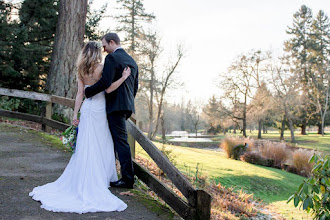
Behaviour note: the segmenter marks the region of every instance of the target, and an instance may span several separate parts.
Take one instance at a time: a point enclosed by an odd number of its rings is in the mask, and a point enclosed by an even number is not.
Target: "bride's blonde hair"
[[[94,71],[98,64],[102,62],[102,59],[101,44],[95,41],[89,41],[83,48],[80,53],[77,62],[78,73],[78,77],[81,79],[86,75],[91,75]]]

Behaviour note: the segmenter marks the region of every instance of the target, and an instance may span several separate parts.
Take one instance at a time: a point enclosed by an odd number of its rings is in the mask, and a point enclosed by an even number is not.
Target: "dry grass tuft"
[[[292,151],[286,147],[285,143],[282,143],[274,142],[267,141],[263,143],[263,146],[259,147],[259,150],[262,156],[268,159],[270,159],[274,161],[274,166],[280,168],[282,164],[284,164],[288,158],[291,158]]]
[[[313,151],[308,150],[304,149],[300,149],[295,151],[294,150],[292,158],[294,167],[296,168],[298,173],[304,176],[308,177],[310,174],[313,167],[313,164],[308,162],[309,160],[313,155]]]

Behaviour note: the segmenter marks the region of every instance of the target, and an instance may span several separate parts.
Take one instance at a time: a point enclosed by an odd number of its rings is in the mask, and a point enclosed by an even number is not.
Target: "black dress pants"
[[[114,148],[117,153],[119,162],[120,162],[122,179],[123,180],[128,183],[133,184],[134,182],[134,176],[133,165],[131,156],[130,147],[127,140],[126,119],[127,115],[131,113],[130,112],[120,111],[116,111],[118,112],[113,112],[107,115],[110,130],[114,143]]]

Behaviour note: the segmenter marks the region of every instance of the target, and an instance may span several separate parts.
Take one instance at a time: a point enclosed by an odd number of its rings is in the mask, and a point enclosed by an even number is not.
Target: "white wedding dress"
[[[99,212],[122,211],[126,209],[127,205],[121,200],[110,192],[108,188],[110,181],[115,181],[118,179],[115,165],[114,144],[108,126],[106,114],[105,100],[104,91],[88,99],[85,99],[80,110],[80,122],[78,128],[78,132],[76,149],[62,175],[54,182],[41,186],[36,187],[29,194],[33,199],[42,202],[41,208],[55,212],[71,212],[76,213]]]

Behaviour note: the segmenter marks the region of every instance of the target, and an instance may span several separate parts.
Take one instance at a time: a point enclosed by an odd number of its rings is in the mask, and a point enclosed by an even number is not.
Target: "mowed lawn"
[[[300,176],[277,169],[264,167],[226,158],[223,152],[176,146],[166,145],[166,149],[171,149],[176,157],[177,166],[180,171],[187,174],[193,175],[196,170],[196,165],[198,164],[199,170],[202,174],[207,176],[209,181],[214,181],[218,184],[219,183],[226,187],[234,187],[237,191],[241,189],[248,193],[253,193],[255,197],[262,200],[277,212],[282,214],[285,218],[304,219],[308,219],[308,215],[302,211],[295,208],[292,203],[286,205],[286,200],[291,196],[298,187],[304,178]],[[146,158],[150,158],[144,150],[138,144],[135,152],[139,155]],[[155,143],[157,147],[161,147],[161,143]]]
[[[316,133],[318,132],[307,132],[307,135],[302,135],[301,136],[300,131],[296,131],[295,134],[296,143],[292,145],[291,140],[290,131],[285,131],[284,136],[285,141],[293,146],[296,146],[304,148],[313,149],[320,151],[322,151],[329,154],[330,152],[330,131],[326,131],[326,134],[323,136]],[[268,133],[266,134],[262,134],[262,139],[267,140],[278,141],[280,136],[279,132],[277,131],[268,131]],[[248,129],[247,132],[247,136],[254,138],[252,139],[257,139],[258,134],[258,130],[254,130],[250,133]],[[219,141],[225,137],[224,135],[219,135],[214,139]],[[227,133],[227,135],[233,135],[242,136],[241,132],[236,134],[231,133]]]

